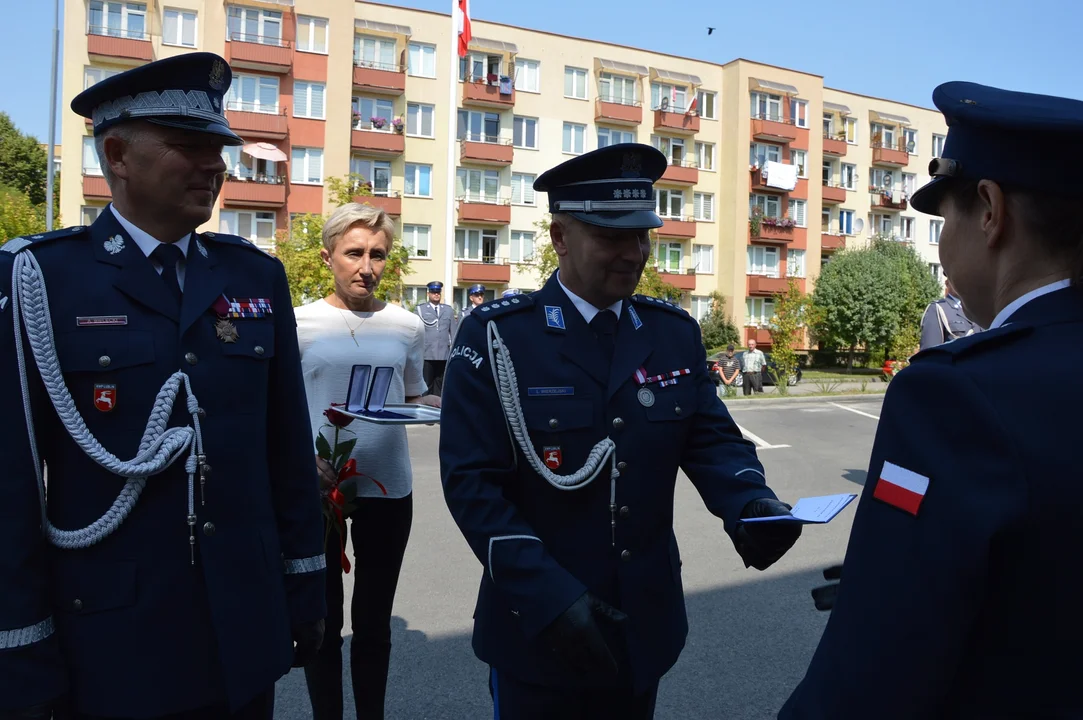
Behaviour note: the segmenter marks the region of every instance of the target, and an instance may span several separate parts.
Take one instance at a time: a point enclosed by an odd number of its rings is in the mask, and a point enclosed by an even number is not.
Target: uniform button
[[[257,345],[253,348],[256,354],[261,356],[265,354],[265,350],[263,346]]]
[[[197,410],[197,414],[200,419],[205,419],[207,414],[204,408],[198,408]]]
[[[680,406],[676,406],[675,409],[675,413],[678,415],[682,414],[682,410]]]
[[[203,527],[203,531],[205,535],[209,537],[215,535],[216,528],[214,524],[208,521]]]
[[[631,552],[627,549],[622,551],[621,555],[621,559],[624,561],[629,561],[631,558]]]
[[[77,612],[82,610],[83,604],[80,599],[74,599],[71,605],[72,609]]]
[[[559,427],[559,421],[555,418],[551,418],[549,421],[549,427],[555,429]]]
[[[618,471],[622,471],[623,472],[627,467],[627,463],[623,461],[617,463],[617,467]]]
[[[618,417],[613,419],[613,427],[618,428],[618,429],[624,427],[624,422],[622,418]]]
[[[185,354],[184,358],[187,363],[191,365],[194,365],[198,362],[198,358],[193,352],[189,352]]]
[[[625,518],[629,516],[630,512],[630,508],[628,506],[624,506],[620,508],[620,516]]]
[[[104,355],[99,358],[99,365],[102,367],[108,367],[111,363],[111,359],[108,355]]]

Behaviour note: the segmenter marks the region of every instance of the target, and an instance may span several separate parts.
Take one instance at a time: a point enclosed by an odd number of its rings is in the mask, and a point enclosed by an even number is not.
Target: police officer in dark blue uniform
[[[240,237],[193,231],[209,219],[223,179],[222,147],[243,142],[229,129],[222,106],[232,75],[224,59],[209,53],[190,53],[139,67],[94,85],[73,99],[72,110],[93,120],[94,136],[113,201],[93,225],[8,241],[0,254],[0,413],[5,425],[0,444],[0,718],[134,718],[272,718],[274,682],[319,649],[325,613],[321,509],[290,293],[281,263]],[[47,506],[41,464],[47,471]]]
[[[679,552],[672,525],[675,480],[679,469],[687,473],[747,564],[763,570],[782,556],[797,539],[799,527],[744,524],[742,518],[788,512],[766,485],[762,464],[714,393],[697,324],[682,308],[633,293],[650,254],[649,230],[662,224],[654,210],[653,185],[667,165],[664,155],[647,145],[618,144],[572,159],[540,176],[533,187],[548,194],[552,218],[551,237],[560,266],[541,291],[483,303],[464,320],[449,360],[442,413],[440,454],[444,492],[451,513],[483,566],[473,642],[476,655],[491,667],[490,686],[497,719],[634,720],[653,717],[658,681],[676,661],[687,635]]]
[[[1078,609],[1083,605],[1083,579],[1078,570],[1083,548],[1078,509],[1083,506],[1078,427],[1070,419],[1083,403],[1083,385],[1072,370],[1083,351],[1083,221],[1075,211],[1083,194],[1083,176],[1062,158],[1083,154],[1083,101],[1002,90],[965,82],[950,82],[935,89],[933,99],[949,126],[943,156],[930,163],[931,180],[910,201],[920,211],[945,217],[939,256],[968,317],[988,329],[921,352],[893,380],[885,398],[864,491],[855,517],[833,612],[807,674],[778,717],[805,720],[1053,718],[1083,717],[1083,699],[1078,690],[1083,664],[1076,649],[1083,641]],[[1042,367],[1067,369],[1053,394],[1035,394],[1024,384],[1004,384],[1004,374],[1027,352],[1041,352]],[[1059,151],[1053,156],[1033,149],[1037,139]]]

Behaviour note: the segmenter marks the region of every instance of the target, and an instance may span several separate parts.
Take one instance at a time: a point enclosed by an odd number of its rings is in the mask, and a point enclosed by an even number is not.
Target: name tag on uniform
[[[528,396],[533,397],[560,396],[569,396],[574,395],[574,387],[568,386],[564,387],[528,387]]]
[[[113,315],[111,316],[80,316],[76,318],[78,328],[79,327],[116,326],[124,326],[128,324],[128,320],[126,315]]]

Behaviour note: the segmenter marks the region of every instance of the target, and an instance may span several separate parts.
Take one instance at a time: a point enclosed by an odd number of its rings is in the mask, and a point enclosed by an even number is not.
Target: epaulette
[[[533,299],[528,295],[517,295],[509,298],[492,300],[475,307],[468,317],[476,317],[483,322],[488,320],[532,307],[534,303]]]
[[[60,229],[50,232],[13,238],[0,246],[0,251],[8,252],[14,254],[18,253],[26,248],[60,238],[70,238],[86,232],[89,228],[86,226],[75,226],[73,227]]]
[[[935,346],[923,350],[913,356],[912,362],[921,359],[939,359],[952,363],[967,355],[998,347],[1009,341],[1014,341],[1033,332],[1033,326],[1025,324],[1013,324],[1009,323],[993,329],[980,332]]]
[[[647,307],[654,307],[668,310],[686,319],[692,320],[692,316],[678,304],[650,296],[638,294],[632,296],[632,300],[638,304]]]
[[[277,260],[276,256],[259,247],[249,240],[243,237],[229,234],[209,232],[197,234],[197,240],[206,239],[215,242],[240,246],[257,252],[269,258]]]

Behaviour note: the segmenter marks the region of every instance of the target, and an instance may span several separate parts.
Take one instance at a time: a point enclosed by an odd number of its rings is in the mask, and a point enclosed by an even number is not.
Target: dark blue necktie
[[[161,277],[167,288],[179,307],[181,302],[182,294],[177,273],[177,263],[181,261],[184,256],[181,250],[173,244],[165,243],[160,243],[151,254],[151,259],[155,260],[162,268]]]
[[[615,348],[615,335],[618,319],[615,313],[611,310],[606,309],[598,312],[589,324],[597,339],[607,365],[611,364]]]

